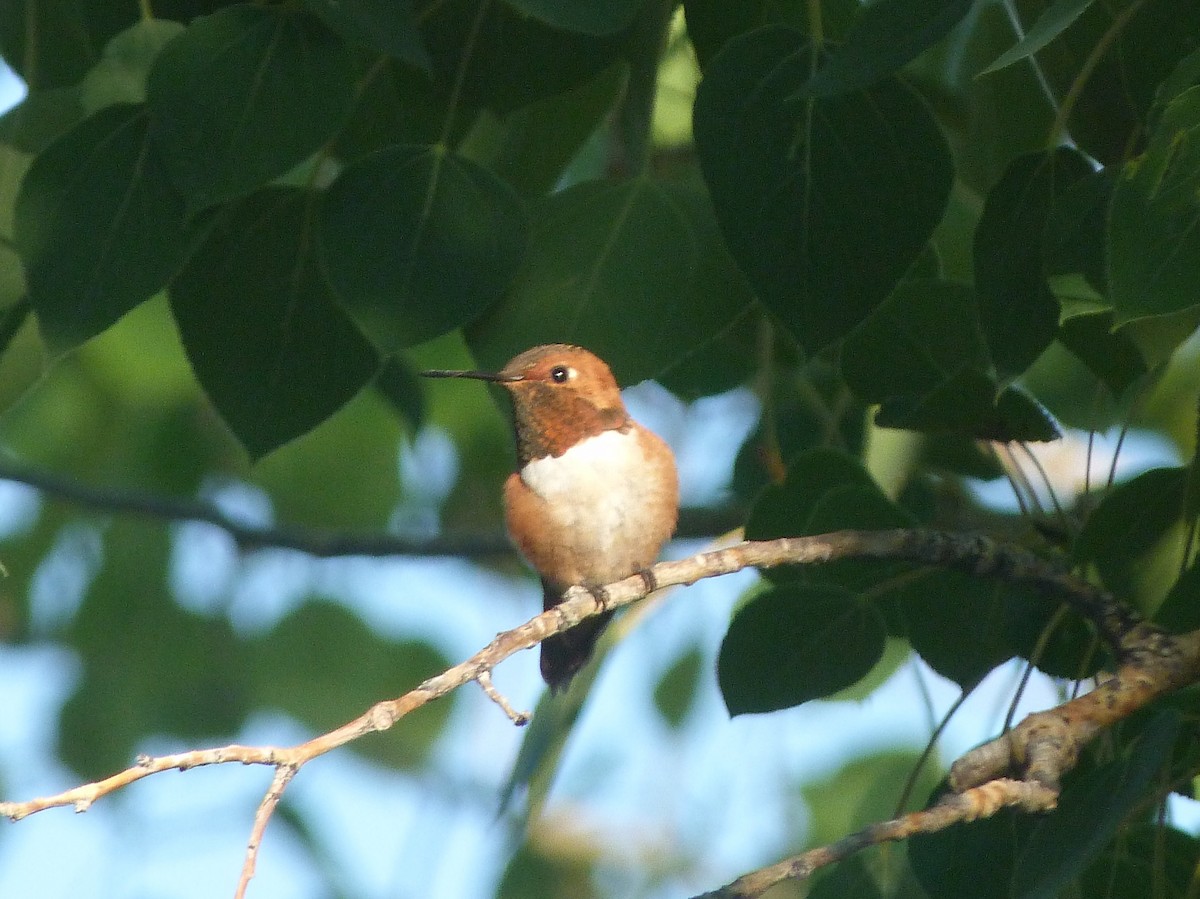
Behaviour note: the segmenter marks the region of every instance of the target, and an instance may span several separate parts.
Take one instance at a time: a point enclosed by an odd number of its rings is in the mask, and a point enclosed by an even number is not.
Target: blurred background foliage
[[[1192,0],[874,0],[364,0],[72,2],[13,0],[0,8],[0,55],[28,91],[0,120],[0,544],[0,659],[52,648],[65,681],[49,739],[59,770],[43,783],[7,765],[5,796],[111,773],[148,748],[188,748],[236,738],[281,741],[330,728],[448,666],[533,609],[492,595],[529,585],[503,539],[498,488],[514,459],[504,410],[486,390],[418,380],[421,367],[495,367],[538,342],[579,342],[607,358],[621,383],[659,382],[636,401],[674,442],[686,467],[681,547],[697,547],[742,524],[751,538],[913,524],[985,531],[1064,559],[1174,629],[1195,628],[1200,281],[1200,6]],[[596,666],[560,704],[542,702],[518,753],[515,737],[480,740],[494,709],[455,696],[346,751],[430,795],[465,794],[492,824],[493,854],[466,887],[446,874],[420,895],[580,896],[683,895],[930,798],[945,760],[907,745],[862,747],[815,777],[780,761],[787,796],[735,798],[667,779],[680,830],[618,845],[585,811],[617,802],[601,776],[555,800],[571,773],[622,758],[583,720]],[[906,565],[846,563],[725,586],[715,628],[660,645],[651,671],[624,675],[647,711],[620,741],[691,757],[716,733],[762,740],[788,760],[790,722],[821,698],[863,703],[910,670],[967,695],[1015,657],[1033,663],[1053,698],[1108,662],[1087,627],[1026,590]],[[1198,841],[1162,818],[1168,793],[1188,794],[1196,771],[1195,702],[1187,693],[1101,740],[1070,784],[1060,813],[1091,828],[1008,817],[866,856],[771,896],[1188,896]],[[316,872],[288,895],[401,895],[352,875],[321,799],[308,795],[275,822],[298,844],[293,867]],[[1159,466],[1116,485],[1094,437],[1159,448]],[[628,614],[606,646],[661,628],[668,610]],[[901,703],[929,733],[940,702],[914,691]],[[1007,477],[1018,503],[993,503],[979,485]],[[535,676],[515,661],[513,695],[534,701]],[[713,849],[737,833],[738,853]]]

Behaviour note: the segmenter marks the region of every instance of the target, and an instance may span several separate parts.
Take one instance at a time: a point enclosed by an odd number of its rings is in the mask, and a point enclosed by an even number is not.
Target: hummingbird
[[[662,439],[633,420],[624,405],[617,382],[605,361],[584,348],[563,344],[537,346],[514,357],[499,372],[434,370],[424,376],[470,378],[496,383],[506,389],[512,401],[518,469],[508,477],[503,491],[506,526],[511,540],[541,578],[546,611],[558,604],[567,589],[578,584],[596,592],[602,586],[649,569],[676,528],[678,509],[678,478],[673,453]],[[564,632],[546,639],[541,645],[540,672],[553,693],[564,689],[588,660],[599,637],[611,617],[611,612],[586,620]]]

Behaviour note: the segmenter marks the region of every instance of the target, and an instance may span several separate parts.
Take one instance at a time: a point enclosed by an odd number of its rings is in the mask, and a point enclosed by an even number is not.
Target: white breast
[[[595,559],[598,570],[582,574],[603,583],[654,562],[665,534],[657,536],[657,543],[648,547],[651,511],[660,508],[650,495],[655,489],[637,428],[626,432],[610,430],[581,441],[560,456],[533,460],[523,467],[520,474],[525,484],[547,502],[558,539],[577,550],[581,558]]]

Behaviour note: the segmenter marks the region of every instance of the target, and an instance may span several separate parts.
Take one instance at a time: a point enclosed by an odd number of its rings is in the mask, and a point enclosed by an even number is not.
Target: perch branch
[[[1092,621],[1118,660],[1118,672],[1094,691],[1048,712],[1033,714],[1014,730],[964,756],[953,769],[951,784],[957,792],[935,807],[874,826],[834,844],[750,874],[713,896],[754,896],[779,879],[800,876],[876,842],[892,840],[984,816],[1006,805],[1045,811],[1057,800],[1059,775],[1073,765],[1082,746],[1105,727],[1165,693],[1200,679],[1200,631],[1177,638],[1150,624],[1104,590],[1075,577],[1059,565],[1019,548],[1002,545],[984,537],[917,530],[843,531],[823,535],[743,543],[676,561],[668,561],[594,592],[573,586],[559,605],[494,638],[484,649],[395,699],[380,702],[342,726],[291,748],[230,746],[138,760],[135,766],[105,779],[34,800],[0,803],[0,815],[16,820],[52,807],[71,806],[82,813],[97,799],[158,771],[234,762],[272,766],[278,772],[257,813],[239,888],[240,897],[253,872],[261,837],[284,788],[306,762],[368,734],[385,731],[409,713],[473,680],[518,725],[528,717],[512,708],[491,682],[491,671],[503,660],[575,625],[586,618],[628,605],[646,596],[650,588],[683,585],[750,567],[767,568],[784,564],[816,564],[851,558],[898,560],[950,568],[1026,585],[1065,603]]]
[[[929,808],[870,825],[833,843],[812,849],[790,858],[744,875],[720,889],[703,894],[695,899],[753,899],[784,880],[806,878],[820,868],[842,860],[870,846],[906,839],[914,835],[933,833],[954,825],[989,817],[1004,807],[1016,807],[1029,812],[1048,811],[1054,807],[1058,793],[1036,783],[1000,778],[962,793],[951,793]]]
[[[500,532],[479,534],[445,534],[427,538],[411,538],[390,534],[338,532],[287,526],[264,527],[240,522],[209,503],[148,492],[91,486],[68,477],[13,463],[0,455],[0,480],[24,484],[51,498],[74,505],[108,513],[138,516],[177,522],[192,521],[210,524],[228,533],[243,551],[269,548],[292,549],[320,558],[351,556],[387,557],[394,556],[450,556],[476,558],[501,555],[512,552],[508,539]],[[682,509],[677,537],[685,538],[707,538],[735,527],[741,520],[740,509]]]

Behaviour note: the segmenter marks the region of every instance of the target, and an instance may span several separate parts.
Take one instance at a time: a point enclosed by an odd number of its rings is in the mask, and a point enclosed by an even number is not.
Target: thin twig
[[[255,873],[258,854],[266,828],[287,786],[298,772],[299,766],[284,765],[277,768],[271,785],[257,809],[246,851],[243,866],[235,893],[235,899],[243,899],[250,882]]]
[[[508,718],[517,726],[525,726],[531,719],[531,713],[516,710],[502,693],[498,691],[493,682],[489,671],[481,671],[476,678],[477,682],[487,696],[502,709]]]
[[[420,557],[447,556],[477,558],[512,553],[511,545],[503,533],[443,534],[426,538],[412,538],[388,534],[327,531],[283,525],[271,527],[247,524],[227,515],[210,503],[148,492],[90,486],[68,477],[14,463],[0,455],[0,479],[33,487],[46,496],[66,503],[113,514],[142,516],[167,521],[192,521],[210,524],[228,533],[242,550],[273,548],[296,550],[320,558],[355,556],[380,557]],[[741,509],[682,509],[677,536],[683,539],[704,538],[727,531],[740,518]]]

